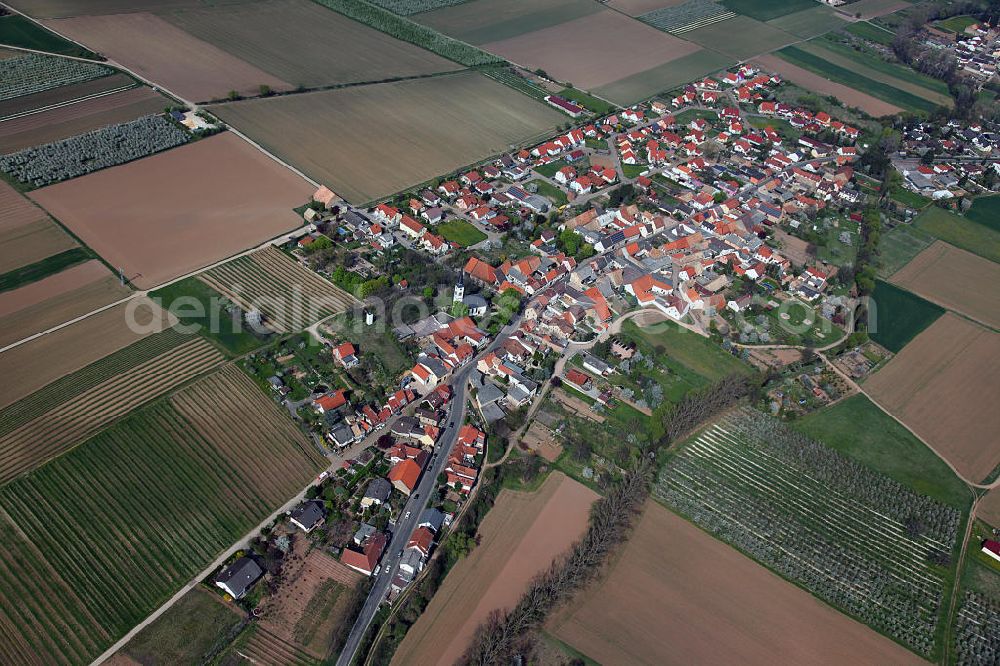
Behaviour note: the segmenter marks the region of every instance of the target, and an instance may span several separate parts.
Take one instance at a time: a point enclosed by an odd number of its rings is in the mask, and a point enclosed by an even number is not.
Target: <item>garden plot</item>
[[[210,287],[232,299],[246,311],[257,310],[265,315],[264,323],[278,332],[298,331],[313,323],[344,311],[357,301],[349,294],[306,268],[270,245],[265,249],[223,264],[201,275],[200,279]]]
[[[746,409],[728,415],[686,444],[662,469],[654,495],[698,525],[823,599],[922,655],[933,656],[945,589],[946,569],[933,563],[946,563],[952,555],[961,518],[960,511],[916,493],[755,411]]]

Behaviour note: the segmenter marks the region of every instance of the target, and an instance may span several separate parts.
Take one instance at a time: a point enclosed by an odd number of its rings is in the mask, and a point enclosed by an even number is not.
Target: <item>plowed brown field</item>
[[[0,438],[0,485],[19,475],[31,470],[88,438],[115,420],[141,405],[200,375],[223,362],[222,354],[204,339],[196,338],[145,363],[141,364],[106,381],[62,404],[54,404],[50,410]]]
[[[48,217],[41,209],[10,186],[5,181],[0,181],[0,248],[4,248],[0,255],[0,274],[35,262],[52,255],[79,246],[76,242]]]
[[[151,13],[127,13],[99,16],[86,16],[45,21],[45,25],[99,52],[149,80],[190,101],[197,102],[226,97],[231,89],[243,94],[258,94],[260,85],[266,85],[275,90],[290,90],[293,85],[267,73],[211,44],[196,38],[165,20]]]
[[[0,293],[0,314],[5,324],[0,330],[0,346],[15,342],[127,297],[131,292],[97,260],[90,260],[16,289]]]
[[[592,659],[605,664],[738,664],[770,666],[779,654],[782,664],[913,664],[926,663],[896,643],[831,608],[654,502],[650,502],[630,539],[601,581],[594,583],[550,618],[546,628],[561,640]]]
[[[948,312],[910,342],[882,369],[865,382],[864,388],[876,402],[911,428],[941,455],[955,466],[963,477],[974,482],[982,481],[1000,462],[1000,409],[1000,381],[1000,335]]]
[[[0,118],[6,118],[13,115],[46,107],[122,88],[136,85],[135,80],[127,75],[119,73],[91,80],[50,89],[33,94],[0,101]]]
[[[52,382],[152,333],[163,329],[168,321],[174,321],[173,317],[147,299],[136,299],[135,321],[140,326],[134,330],[127,325],[126,315],[132,302],[114,307],[75,323],[0,353],[0,375],[5,378],[0,384],[0,407],[4,407]]]
[[[806,89],[826,95],[833,95],[846,104],[863,110],[871,115],[876,117],[895,114],[904,110],[899,107],[841,84],[830,81],[814,73],[790,63],[775,55],[768,54],[758,56],[753,60],[766,71],[776,73],[796,84]]]
[[[586,530],[590,505],[599,497],[592,490],[558,472],[552,472],[537,492],[526,493],[503,490],[480,527],[481,541],[474,551],[452,569],[424,612],[400,645],[392,660],[392,664],[454,664],[466,649],[477,627],[494,609],[514,607],[533,577],[548,567],[554,558],[565,552]]]
[[[161,112],[170,103],[167,99],[145,87],[137,87],[120,92],[110,94],[0,122],[0,153],[8,153],[81,134],[109,125],[130,121],[145,115]]]
[[[287,170],[233,134],[224,133],[153,156],[34,191],[30,195],[111,264],[123,268],[133,283],[147,289],[255,246],[303,223],[292,209],[306,201],[314,188],[299,176]]]
[[[994,328],[1000,328],[1000,265],[966,251],[954,247],[942,241],[937,241],[890,277],[892,282],[937,304],[953,310]]]

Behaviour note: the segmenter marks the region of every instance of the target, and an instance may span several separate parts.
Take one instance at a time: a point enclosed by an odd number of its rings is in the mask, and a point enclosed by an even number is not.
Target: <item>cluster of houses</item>
[[[933,125],[923,122],[914,122],[905,128],[899,154],[893,159],[904,178],[904,184],[913,191],[933,199],[946,199],[959,198],[971,193],[978,193],[979,188],[995,190],[1000,179],[1000,126],[988,120],[977,120],[966,122],[952,120],[944,125]],[[920,163],[914,163],[913,157],[921,158]]]
[[[954,34],[928,25],[925,44],[931,48],[948,50],[956,57],[961,73],[981,83],[987,82],[997,75],[1000,64],[1000,27],[985,22],[973,24],[967,27],[957,41]]]

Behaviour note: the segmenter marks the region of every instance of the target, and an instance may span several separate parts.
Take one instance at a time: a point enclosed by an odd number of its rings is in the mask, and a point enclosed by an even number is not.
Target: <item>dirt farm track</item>
[[[602,664],[732,664],[771,666],[779,653],[783,664],[916,664],[925,662],[896,643],[831,608],[651,500],[633,534],[602,580],[594,583],[551,618],[546,627],[554,636]]]

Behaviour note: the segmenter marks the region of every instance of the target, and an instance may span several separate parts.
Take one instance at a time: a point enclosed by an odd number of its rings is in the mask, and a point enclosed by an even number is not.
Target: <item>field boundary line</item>
[[[10,121],[48,111],[74,105],[83,102],[126,91],[138,87],[135,85],[128,85],[106,91],[104,91],[54,104],[14,114],[0,118],[0,123]]]

